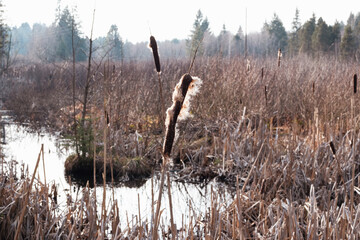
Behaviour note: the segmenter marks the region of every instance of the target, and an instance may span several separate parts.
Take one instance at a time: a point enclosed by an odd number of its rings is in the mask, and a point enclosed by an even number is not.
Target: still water
[[[51,134],[43,130],[39,132],[33,132],[26,126],[13,123],[9,120],[4,128],[5,132],[5,143],[2,147],[4,152],[6,161],[16,160],[18,167],[22,164],[28,168],[29,174],[33,173],[42,143],[44,146],[44,164],[41,160],[36,174],[36,178],[43,183],[47,183],[49,186],[56,185],[58,190],[58,199],[59,209],[66,204],[67,194],[71,194],[73,199],[75,199],[77,190],[82,188],[75,184],[71,187],[66,179],[64,168],[66,157],[73,153],[72,149],[66,146],[57,133]],[[210,206],[211,188],[220,195],[223,203],[230,203],[232,199],[231,193],[222,185],[211,182],[204,186],[171,181],[171,189],[174,217],[175,222],[178,226],[189,223],[189,217],[199,214],[204,214]],[[159,174],[154,174],[152,178],[148,179],[141,187],[128,187],[120,183],[116,184],[114,188],[114,195],[119,207],[120,213],[120,222],[123,228],[126,224],[127,220],[134,221],[139,212],[139,206],[142,221],[151,220],[152,189],[155,195],[155,200],[157,200],[159,185],[160,185]],[[162,222],[169,223],[170,221],[168,208],[169,204],[168,199],[167,188],[166,186],[162,200],[162,208],[166,208],[162,216]],[[96,186],[97,201],[101,205],[103,197],[103,186]],[[110,208],[112,190],[109,185],[107,188],[107,203]],[[137,200],[140,199],[140,206]]]

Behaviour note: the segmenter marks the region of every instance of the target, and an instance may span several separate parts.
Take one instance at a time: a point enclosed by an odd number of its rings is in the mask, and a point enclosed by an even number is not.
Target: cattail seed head
[[[278,50],[278,67],[280,67],[281,63],[282,52],[280,47]]]
[[[152,50],[155,64],[156,68],[156,70],[159,74],[161,70],[160,65],[160,61],[158,51],[157,43],[154,37],[152,36],[150,36],[150,41],[149,46]]]
[[[356,94],[357,90],[357,74],[354,74],[353,80],[354,94]]]
[[[173,102],[172,106],[167,109],[167,114],[165,123],[166,127],[165,141],[163,147],[163,152],[165,156],[169,156],[172,148],[173,143],[176,142],[177,133],[176,124],[177,120],[183,120],[191,116],[189,112],[191,99],[197,94],[202,83],[201,78],[194,77],[189,74],[184,74],[178,83],[175,87],[172,98]]]
[[[334,145],[332,141],[330,141],[330,146],[331,150],[334,155],[336,154],[336,150]]]
[[[312,87],[312,91],[314,95],[315,93],[315,82],[313,82]]]

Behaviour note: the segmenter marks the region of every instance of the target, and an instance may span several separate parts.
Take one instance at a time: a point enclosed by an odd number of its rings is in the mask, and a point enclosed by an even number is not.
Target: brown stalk
[[[172,201],[171,190],[170,175],[168,170],[167,172],[167,177],[168,193],[169,203],[170,213],[171,227],[172,235],[172,239],[176,239],[176,230],[174,222],[173,210]]]
[[[16,240],[19,239],[19,235],[21,230],[22,223],[24,218],[25,212],[28,206],[28,203],[34,180],[37,169],[41,158],[41,154],[43,151],[43,145],[42,143],[41,147],[35,167],[27,193],[25,198],[25,202],[22,209],[18,223],[14,239]]]
[[[104,115],[103,134],[104,154],[103,157],[104,157],[103,162],[104,162],[103,167],[103,192],[102,213],[102,223],[105,224],[106,218],[106,209],[105,205],[106,201],[106,172],[107,152],[107,131],[108,127],[107,122],[108,117],[107,110],[107,104],[106,93],[104,93],[103,105],[104,111]],[[105,65],[104,68],[104,78],[105,82],[107,80],[107,76],[105,68]],[[103,231],[105,231],[105,226],[103,226]],[[105,235],[105,232],[102,232],[103,236]]]
[[[350,208],[351,216],[353,216],[354,197],[355,171],[355,156],[356,152],[355,143],[356,126],[355,117],[355,95],[357,91],[357,76],[358,75],[354,74],[353,81],[353,90],[354,94],[353,95],[351,98],[351,118],[353,131],[352,132],[352,176],[351,183],[350,202]]]

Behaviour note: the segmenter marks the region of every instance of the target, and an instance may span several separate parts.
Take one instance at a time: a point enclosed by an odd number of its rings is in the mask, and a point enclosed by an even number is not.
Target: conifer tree
[[[356,46],[355,43],[355,38],[354,38],[352,29],[350,25],[347,25],[345,28],[340,47],[341,55],[343,59],[353,59],[355,55]]]
[[[296,55],[299,51],[300,45],[299,37],[299,33],[301,26],[299,15],[299,11],[296,7],[295,16],[292,23],[292,32],[290,33],[288,47],[290,55],[292,56]]]
[[[3,5],[1,0],[0,1],[0,72],[2,72],[8,68],[9,64],[9,56],[11,48],[11,34],[9,37],[9,32],[8,26],[4,23],[3,16],[4,11],[3,10]]]
[[[315,23],[316,19],[314,14],[313,17],[306,22],[301,29],[300,34],[300,52],[303,53],[311,53],[312,49],[312,36],[314,32],[315,28]]]
[[[312,48],[316,54],[322,54],[327,52],[330,46],[331,42],[331,30],[324,20],[320,17],[317,23],[314,31],[312,35]]]
[[[193,54],[198,46],[200,46],[198,50],[198,54],[203,54],[203,52],[202,41],[206,32],[209,31],[209,23],[207,18],[203,19],[203,15],[201,11],[202,10],[198,10],[193,26],[190,37],[187,41],[188,52],[190,56],[191,55]]]

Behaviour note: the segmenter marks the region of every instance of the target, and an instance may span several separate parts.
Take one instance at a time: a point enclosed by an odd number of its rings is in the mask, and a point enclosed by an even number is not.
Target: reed
[[[355,178],[355,169],[356,165],[355,160],[356,150],[355,146],[356,130],[355,108],[355,95],[357,91],[357,76],[358,75],[354,74],[353,79],[353,94],[351,98],[351,114],[352,132],[352,167],[351,184],[350,203],[350,211],[352,215],[353,213],[354,204]]]
[[[222,199],[220,193],[212,192],[212,203],[206,212],[196,213],[192,219],[184,219],[177,237],[204,239],[217,236],[223,239],[301,239],[306,238],[333,239],[359,238],[360,202],[356,180],[359,176],[356,163],[359,154],[357,148],[360,142],[353,134],[356,130],[356,98],[357,90],[353,81],[342,80],[344,75],[351,76],[357,68],[357,64],[336,62],[326,59],[317,61],[299,57],[294,59],[287,59],[287,67],[279,70],[273,59],[252,59],[250,71],[242,60],[225,61],[211,58],[199,59],[201,68],[195,64],[194,69],[206,83],[198,96],[195,111],[197,121],[189,121],[179,140],[179,150],[175,153],[176,127],[173,138],[169,134],[168,139],[172,144],[165,144],[169,157],[165,162],[171,162],[171,156],[181,155],[181,159],[184,163],[175,177],[180,181],[199,179],[205,183],[214,177],[237,189],[236,197],[228,203]],[[44,239],[62,238],[96,238],[105,229],[117,229],[104,231],[109,238],[120,239],[150,238],[154,236],[155,221],[158,238],[170,237],[166,231],[171,222],[161,221],[162,211],[169,211],[168,207],[164,209],[156,199],[152,200],[153,212],[151,220],[145,221],[146,216],[140,212],[135,225],[130,219],[127,227],[120,229],[116,218],[116,204],[111,205],[104,221],[96,213],[93,197],[86,187],[84,197],[75,198],[63,212],[55,213],[55,191],[51,190],[51,198],[39,180],[35,178],[29,199],[21,228],[29,233],[28,239],[38,239],[43,233]],[[114,146],[112,150],[115,154],[133,157],[135,146],[149,158],[159,158],[158,146],[162,139],[153,126],[157,124],[154,109],[158,109],[158,91],[150,81],[144,81],[154,67],[152,62],[125,63],[122,68],[122,78],[114,81],[114,111],[108,111],[113,127]],[[25,204],[24,197],[28,191],[32,176],[18,179],[10,163],[4,163],[0,184],[0,239],[13,239],[20,214]],[[12,83],[16,88],[9,96],[14,102],[26,104],[31,95],[40,104],[35,82],[28,81],[33,85]],[[175,78],[180,71],[187,72],[188,61],[167,61],[164,66],[170,85],[176,85]],[[106,119],[102,106],[104,94],[95,91],[91,96],[94,101],[94,117]],[[60,112],[65,112],[60,118],[63,124],[67,124],[66,111],[60,111],[60,107],[73,102],[71,98],[52,106]],[[59,93],[50,89],[46,91],[56,96],[63,92],[61,85],[56,85]],[[266,109],[261,103],[264,98],[264,89],[266,85],[268,102]],[[143,136],[144,141],[134,142],[135,130]],[[103,124],[94,124],[94,132],[103,131]],[[261,69],[266,66],[266,76],[259,83]],[[329,131],[324,130],[324,120],[329,122]],[[46,197],[49,202],[49,210],[42,208],[45,204]],[[25,111],[22,104],[18,104],[16,111]],[[43,86],[46,81],[40,78],[37,84]],[[355,98],[350,108],[347,98]],[[45,96],[49,105],[55,99]],[[94,84],[99,83],[100,76],[96,75]],[[30,77],[31,71],[22,70]],[[177,122],[182,114],[180,110]],[[15,96],[22,96],[23,101]]]

